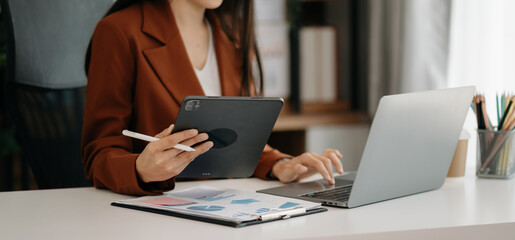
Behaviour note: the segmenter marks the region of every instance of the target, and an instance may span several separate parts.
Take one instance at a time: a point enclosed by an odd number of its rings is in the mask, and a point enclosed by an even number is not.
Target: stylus
[[[126,136],[142,140],[150,142],[156,141],[161,139],[154,137],[153,137],[135,132],[134,132],[127,130],[123,130],[122,133],[125,137]],[[172,147],[181,150],[190,152],[192,151],[196,151],[195,149],[185,145],[181,144],[177,144]]]

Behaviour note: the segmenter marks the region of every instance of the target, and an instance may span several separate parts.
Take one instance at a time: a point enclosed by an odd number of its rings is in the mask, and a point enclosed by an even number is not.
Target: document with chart
[[[256,224],[258,223],[295,217],[318,212],[327,211],[318,203],[252,192],[248,192],[231,189],[213,187],[205,185],[200,186],[179,191],[174,191],[158,196],[148,196],[132,199],[113,202],[111,205],[175,216],[238,227]]]

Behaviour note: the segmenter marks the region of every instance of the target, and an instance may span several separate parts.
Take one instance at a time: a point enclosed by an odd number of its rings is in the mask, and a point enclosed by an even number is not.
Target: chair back
[[[5,118],[15,126],[17,138],[22,147],[22,156],[29,164],[40,189],[88,186],[80,158],[80,145],[87,80],[84,71],[84,58],[88,43],[96,25],[115,0],[0,0],[4,21],[6,25],[8,52],[7,57],[6,76],[4,84]]]

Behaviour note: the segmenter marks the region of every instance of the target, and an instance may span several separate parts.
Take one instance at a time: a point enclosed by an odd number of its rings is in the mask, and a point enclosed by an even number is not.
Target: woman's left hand
[[[340,160],[343,156],[338,150],[332,149],[326,149],[324,153],[321,155],[314,153],[305,153],[286,161],[279,161],[275,163],[272,169],[272,174],[283,182],[288,182],[297,181],[310,176],[318,172],[331,184],[335,183],[333,172],[333,165],[335,166],[338,173],[343,174],[343,168]]]

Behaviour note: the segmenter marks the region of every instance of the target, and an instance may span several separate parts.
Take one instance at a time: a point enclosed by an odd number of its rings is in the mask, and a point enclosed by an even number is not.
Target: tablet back
[[[248,177],[252,175],[283,105],[283,100],[279,98],[247,97],[221,97],[189,96],[183,100],[179,114],[177,118],[173,133],[188,129],[197,129],[201,132],[207,132],[210,140],[214,142],[214,147],[191,162],[177,178],[194,178],[203,177],[216,178],[239,177]]]

